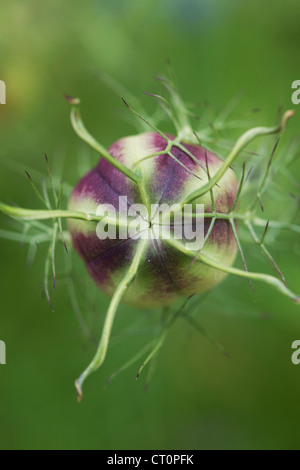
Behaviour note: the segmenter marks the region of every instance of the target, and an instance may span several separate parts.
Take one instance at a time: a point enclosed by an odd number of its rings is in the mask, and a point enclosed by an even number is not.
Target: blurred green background
[[[0,448],[5,449],[248,449],[299,448],[300,436],[300,367],[291,364],[291,343],[300,337],[300,310],[288,300],[266,287],[257,285],[254,295],[247,282],[230,278],[200,306],[199,320],[224,346],[231,356],[228,360],[218,349],[181,322],[175,326],[158,358],[156,371],[147,393],[143,393],[144,377],[135,381],[138,364],[119,376],[104,390],[105,379],[144,343],[144,327],[154,322],[150,315],[124,307],[120,309],[114,331],[113,343],[103,368],[86,383],[84,401],[77,405],[73,382],[92,357],[94,345],[85,338],[73,311],[63,280],[59,282],[53,297],[55,313],[51,313],[43,294],[43,247],[31,270],[26,269],[26,249],[13,242],[0,240],[0,338],[7,343],[7,366],[0,366]],[[120,0],[58,1],[1,2],[0,29],[0,78],[7,84],[7,105],[0,105],[0,139],[1,145],[0,200],[34,208],[40,207],[23,171],[24,165],[44,172],[43,150],[47,151],[52,166],[71,185],[75,184],[87,164],[80,156],[88,154],[86,147],[80,144],[70,125],[69,106],[62,97],[65,92],[81,98],[83,113],[88,129],[107,146],[120,137],[135,132],[121,99],[99,80],[97,72],[102,71],[114,77],[153,110],[153,104],[142,92],[154,90],[153,78],[166,70],[166,59],[171,60],[177,74],[180,91],[188,101],[209,102],[219,111],[237,92],[244,92],[239,110],[262,109],[255,118],[259,124],[272,125],[275,121],[279,103],[297,109],[291,103],[291,83],[300,78],[299,62],[300,32],[299,26],[300,4],[298,0],[275,1],[250,0]],[[299,260],[289,250],[275,253],[291,287],[300,292]],[[89,282],[93,302],[92,312],[84,312],[97,336],[108,300]],[[285,140],[299,134],[300,113],[290,122]],[[252,269],[263,269],[264,265],[255,258],[250,263]],[[1,215],[0,228],[10,228],[10,221]],[[97,155],[91,153],[92,162],[96,163]],[[141,332],[138,325],[142,315]]]

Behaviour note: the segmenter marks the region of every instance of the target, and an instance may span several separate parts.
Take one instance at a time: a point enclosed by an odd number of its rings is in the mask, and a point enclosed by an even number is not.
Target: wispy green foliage
[[[299,235],[300,231],[299,210],[299,193],[300,185],[288,169],[300,150],[295,143],[280,152],[280,138],[294,111],[288,111],[281,115],[276,125],[271,127],[255,127],[243,133],[235,143],[223,138],[224,132],[246,126],[244,119],[232,117],[237,98],[214,117],[211,108],[206,107],[209,118],[208,125],[204,125],[181,98],[174,85],[174,79],[159,77],[158,81],[165,93],[146,93],[158,103],[159,108],[174,126],[175,140],[171,139],[158,126],[162,116],[158,113],[153,120],[138,105],[138,101],[108,76],[102,76],[103,81],[118,93],[122,90],[133,103],[134,108],[122,98],[130,113],[140,120],[144,127],[160,134],[166,142],[166,150],[144,157],[149,159],[161,154],[166,154],[189,172],[194,174],[173,155],[172,148],[177,147],[204,169],[208,179],[204,184],[199,177],[199,188],[187,197],[182,206],[208,193],[211,199],[212,212],[203,215],[211,221],[204,243],[209,243],[209,238],[217,219],[227,220],[232,230],[244,269],[223,265],[204,255],[201,249],[197,252],[187,251],[181,243],[173,239],[165,241],[191,257],[191,263],[202,263],[214,269],[249,280],[252,287],[254,282],[259,281],[271,286],[290,299],[299,304],[300,297],[287,287],[286,278],[274,258],[268,245],[272,232],[285,231]],[[56,259],[56,247],[59,242],[68,250],[70,238],[63,226],[63,219],[73,218],[89,222],[101,220],[96,214],[68,211],[63,209],[65,202],[65,186],[52,175],[47,154],[45,157],[48,181],[42,179],[40,188],[26,171],[33,190],[45,208],[38,210],[25,209],[0,203],[0,210],[23,224],[23,231],[0,230],[0,237],[29,245],[28,262],[33,262],[39,244],[46,243],[48,247],[45,259],[44,280],[45,295],[52,309],[50,278],[54,290],[57,278]],[[154,359],[164,344],[170,327],[180,318],[186,321],[206,338],[211,341],[226,355],[226,351],[198,322],[192,314],[199,306],[199,301],[191,308],[192,295],[178,310],[169,309],[163,312],[161,325],[154,341],[150,341],[137,355],[127,361],[108,381],[132,365],[144,355],[144,360],[138,372],[138,378],[144,367]],[[112,330],[114,318],[123,296],[136,274],[145,251],[145,243],[141,240],[128,270],[114,293],[105,319],[100,342],[93,360],[75,383],[79,400],[82,396],[82,386],[87,377],[101,366],[105,358]],[[66,96],[71,105],[71,122],[79,137],[137,185],[143,200],[147,200],[138,168],[129,169],[116,159],[88,132],[83,123],[79,108],[80,100]],[[240,179],[238,191],[232,209],[227,213],[218,213],[215,206],[214,189],[232,164]],[[185,147],[186,142],[202,145],[206,148],[215,151],[219,147],[223,163],[215,174],[211,175],[207,159],[205,167]],[[258,248],[274,270],[275,275],[248,270],[247,253],[250,245]],[[87,337],[94,339],[81,311],[72,275],[67,277],[67,285],[72,305],[82,329]],[[248,147],[257,137],[277,135],[270,152],[267,147],[254,151]],[[283,194],[287,209],[269,209],[278,194]],[[277,174],[284,175],[285,184],[281,186]],[[151,367],[147,381],[147,386],[153,372]],[[299,253],[299,236],[295,245]]]

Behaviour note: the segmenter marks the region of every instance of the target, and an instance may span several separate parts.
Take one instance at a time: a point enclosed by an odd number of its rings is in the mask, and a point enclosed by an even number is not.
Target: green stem
[[[300,305],[300,297],[287,288],[283,282],[277,278],[268,274],[245,271],[231,266],[224,265],[203,254],[200,252],[197,256],[197,260],[215,269],[226,273],[231,274],[244,278],[263,282],[272,286],[278,291],[288,297],[296,303]],[[190,250],[186,250],[182,244],[173,239],[169,240],[166,240],[166,242],[187,255],[194,257],[195,253]]]
[[[197,175],[194,174],[191,170],[172,154],[171,150],[173,146],[177,147],[183,151],[197,164],[204,169],[202,163],[190,152],[180,143],[180,140],[184,138],[181,134],[177,136],[174,140],[168,138],[168,136],[141,115],[136,111],[123,99],[124,104],[128,107],[129,110],[163,138],[166,140],[167,144],[166,149],[162,152],[158,152],[145,157],[139,161],[148,159],[161,154],[168,154],[172,158],[187,171],[194,176],[200,179]]]
[[[269,226],[269,223],[267,223],[261,242],[259,239],[251,223],[250,222],[246,222],[246,226],[247,226],[252,237],[254,241],[261,249],[267,258],[272,264],[286,286],[286,281],[284,276],[278,265],[275,260],[272,256],[269,251],[264,244],[264,240]]]
[[[76,105],[73,104],[71,111],[71,122],[74,129],[78,136],[87,143],[98,152],[104,158],[116,168],[120,171],[126,176],[136,183],[139,183],[140,180],[137,174],[128,168],[118,160],[111,155],[87,130],[84,125],[82,121],[80,112],[79,107],[79,99]]]
[[[174,313],[167,310],[163,310],[163,315],[165,314],[168,316],[164,320],[162,330],[159,336],[154,342],[153,347],[148,355],[140,367],[136,377],[138,379],[141,373],[144,368],[154,357],[163,345],[167,336],[167,332],[172,326],[180,315],[182,315],[182,312],[192,297],[192,295],[184,300],[183,305],[176,311]],[[167,315],[171,313],[171,317]]]
[[[41,234],[36,236],[30,235],[28,235],[24,236],[23,234],[11,231],[4,230],[0,230],[0,238],[17,242],[24,244],[24,243],[28,244],[32,244],[33,240],[37,242],[38,243],[49,242],[50,238],[50,234]]]
[[[128,222],[123,221],[119,217],[113,218],[108,217],[110,216],[98,216],[94,214],[74,211],[64,210],[35,210],[27,209],[11,206],[1,203],[0,204],[0,211],[12,217],[17,219],[28,220],[38,220],[61,219],[65,218],[93,222],[98,222],[104,219],[109,223],[113,223],[119,226],[128,226]]]
[[[152,344],[152,342],[150,342],[141,350],[129,360],[125,363],[106,380],[105,386],[106,386],[118,375],[130,367],[136,362],[145,354],[146,354],[149,349],[151,348]]]
[[[172,82],[168,79],[164,78],[160,78],[162,83],[169,93],[170,95],[172,106],[175,112],[175,115],[179,124],[180,129],[179,138],[183,140],[191,140],[193,135],[193,131],[188,118],[188,111],[185,106],[180,96],[177,92]]]
[[[296,233],[300,234],[300,226],[286,222],[273,221],[269,221],[269,228],[271,228],[283,230],[290,230]],[[260,227],[265,227],[267,222],[266,220],[258,217],[254,217],[252,221],[253,224]]]
[[[283,132],[288,120],[294,115],[294,111],[289,109],[283,116],[281,123],[277,126],[268,128],[269,127],[258,127],[251,129],[242,135],[238,140],[230,153],[222,165],[219,169],[209,181],[198,189],[189,195],[186,200],[182,203],[182,207],[186,204],[191,202],[205,194],[213,188],[220,180],[224,175],[233,162],[242,150],[251,142],[255,139],[260,136],[268,135]]]
[[[139,378],[141,373],[144,368],[152,359],[161,348],[163,345],[167,335],[167,331],[165,330],[163,330],[163,331],[155,344],[155,345],[144,361],[139,370],[136,377],[137,379]]]
[[[269,227],[272,228],[282,230],[290,230],[296,233],[300,234],[300,226],[288,222],[284,222],[268,220],[255,216],[253,212],[249,211],[244,213],[240,213],[232,211],[233,212],[227,213],[212,212],[201,214],[200,218],[212,218],[228,220],[239,220],[246,223],[250,222],[254,225],[260,227],[265,227],[269,221]],[[192,218],[197,218],[194,214]]]
[[[220,271],[239,276],[244,278],[263,282],[270,285],[278,291],[284,295],[288,297],[296,303],[300,305],[300,297],[287,288],[283,282],[275,277],[267,274],[261,273],[252,272],[241,270],[237,268],[223,265],[219,263],[204,255],[200,254],[199,258],[203,263]]]
[[[78,396],[78,401],[81,401],[82,397],[82,386],[87,377],[101,366],[106,356],[108,346],[115,315],[120,302],[130,284],[136,275],[137,272],[148,241],[146,240],[140,240],[137,246],[137,249],[130,267],[116,289],[112,298],[109,308],[107,312],[100,342],[94,358],[90,364],[76,381],[75,384]]]

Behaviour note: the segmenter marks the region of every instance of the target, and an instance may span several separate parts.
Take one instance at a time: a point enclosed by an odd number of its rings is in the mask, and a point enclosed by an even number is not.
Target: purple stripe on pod
[[[112,280],[112,275],[119,271],[123,272],[123,271],[130,264],[136,241],[128,239],[126,240],[114,240],[115,243],[110,246],[108,246],[97,256],[86,261],[89,273],[99,287],[106,285],[115,289],[115,284]]]

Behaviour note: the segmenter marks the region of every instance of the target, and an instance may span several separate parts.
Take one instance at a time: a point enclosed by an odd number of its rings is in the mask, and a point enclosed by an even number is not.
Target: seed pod
[[[114,143],[109,150],[110,154],[130,169],[139,169],[143,188],[144,201],[137,189],[137,185],[104,159],[100,160],[97,166],[81,179],[72,194],[68,208],[73,211],[96,213],[99,205],[110,204],[119,212],[119,197],[127,197],[128,206],[139,203],[175,205],[183,203],[187,197],[209,180],[222,165],[222,161],[214,154],[197,145],[181,144],[181,149],[174,145],[171,150],[172,155],[163,153],[166,147],[166,140],[157,133],[146,133],[135,136],[123,138]],[[138,307],[153,308],[169,304],[179,297],[202,293],[212,288],[222,281],[227,274],[205,265],[182,251],[161,238],[150,238],[135,277],[123,298],[123,302]],[[132,238],[99,240],[96,231],[96,223],[76,220],[69,220],[69,228],[75,248],[85,262],[89,273],[102,291],[111,296],[130,265],[138,242]],[[193,211],[198,203],[204,205],[204,235],[209,235],[201,251],[217,262],[229,265],[233,264],[236,254],[236,244],[232,230],[228,220],[220,219],[216,220],[210,233],[208,234],[212,220],[211,212],[227,214],[233,206],[238,187],[234,172],[229,168],[213,190],[213,196],[210,191],[193,201]],[[183,145],[187,152],[182,150]]]
[[[44,289],[51,306],[48,283],[51,266],[55,285],[55,248],[59,238],[64,243],[70,236],[62,229],[62,219],[67,219],[73,244],[85,263],[90,274],[102,291],[111,297],[97,350],[92,360],[75,382],[79,401],[82,397],[82,388],[87,377],[99,368],[105,360],[116,313],[121,301],[143,309],[165,306],[183,296],[183,301],[177,310],[169,309],[168,321],[163,320],[161,333],[155,342],[146,346],[148,354],[137,374],[148,364],[164,343],[167,330],[184,310],[192,295],[202,293],[216,286],[228,274],[268,284],[300,306],[300,296],[288,288],[284,276],[264,243],[268,228],[283,229],[299,234],[300,228],[296,223],[262,218],[256,211],[266,187],[277,142],[262,177],[253,188],[252,200],[245,213],[236,209],[246,181],[246,164],[244,163],[239,186],[231,166],[246,147],[259,137],[275,134],[281,135],[295,111],[287,110],[274,127],[255,127],[246,131],[231,147],[224,161],[195,143],[198,139],[187,119],[188,113],[173,87],[166,83],[174,105],[175,116],[167,101],[158,95],[152,95],[169,110],[177,132],[176,137],[168,136],[135,111],[126,103],[127,107],[155,132],[120,139],[107,150],[88,132],[82,121],[79,107],[80,100],[65,96],[71,105],[71,122],[77,134],[103,157],[97,166],[81,179],[71,195],[68,210],[61,209],[62,184],[57,194],[46,156],[46,161],[55,207],[51,206],[45,183],[42,194],[29,176],[34,191],[47,208],[35,210],[17,207],[0,202],[0,211],[26,224],[23,235],[2,231],[0,236],[34,245],[27,233],[29,226],[40,229],[33,241],[50,243],[45,262]],[[277,276],[248,270],[236,223],[241,224],[275,269]],[[245,269],[232,266],[238,249]],[[39,221],[53,220],[53,230]],[[259,227],[264,229],[262,239],[256,231]],[[196,237],[196,245],[192,243],[190,235]],[[187,220],[185,210],[188,205],[189,209]],[[178,238],[178,227],[183,230]],[[119,371],[129,366],[127,362]],[[204,211],[198,212],[198,204]]]

